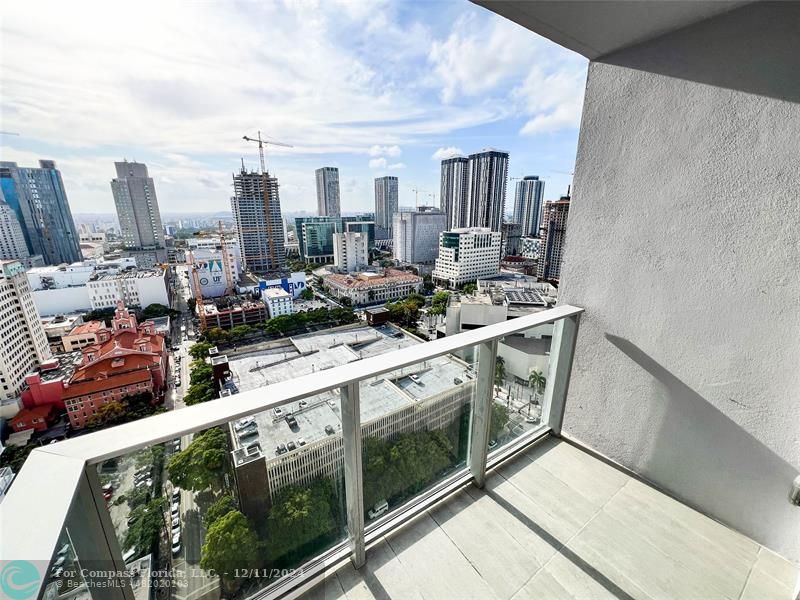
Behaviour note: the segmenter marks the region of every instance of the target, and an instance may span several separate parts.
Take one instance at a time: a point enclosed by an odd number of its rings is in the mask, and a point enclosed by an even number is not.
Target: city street
[[[197,501],[197,494],[189,490],[181,490],[180,508],[181,522],[181,550],[172,562],[175,578],[172,596],[175,600],[217,600],[219,596],[219,578],[207,575],[200,567],[200,555],[205,533],[202,523],[202,513]],[[188,311],[188,300],[191,296],[186,266],[176,266],[176,294],[173,308],[181,312],[173,325],[173,333],[172,346],[180,348],[172,354],[172,385],[167,394],[167,407],[173,410],[179,410],[185,407],[183,399],[189,384],[189,367],[191,360],[188,351],[192,344],[189,338],[193,328]],[[192,434],[181,437],[181,449],[185,449],[192,441]],[[168,497],[172,495],[173,488],[170,481],[165,492]],[[176,376],[181,380],[181,386],[177,388],[173,387]],[[180,355],[180,365],[176,360]]]

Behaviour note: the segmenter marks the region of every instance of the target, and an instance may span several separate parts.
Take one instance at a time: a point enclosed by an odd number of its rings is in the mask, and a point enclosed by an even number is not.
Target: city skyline
[[[427,8],[413,5],[347,4],[344,10],[321,5],[309,20],[309,6],[258,6],[267,19],[205,3],[181,19],[153,18],[145,5],[122,24],[104,27],[105,13],[96,13],[68,32],[60,31],[62,6],[42,11],[25,6],[5,20],[2,33],[8,42],[2,78],[4,129],[20,136],[0,135],[0,154],[4,160],[33,165],[41,158],[55,160],[63,173],[73,211],[113,213],[113,199],[107,187],[109,164],[126,158],[146,163],[158,189],[162,212],[220,210],[232,195],[230,179],[243,157],[248,168],[257,168],[257,152],[240,138],[259,129],[294,148],[268,148],[268,168],[280,181],[284,205],[313,212],[316,204],[314,170],[327,165],[340,168],[342,213],[369,210],[375,176],[398,175],[400,205],[413,206],[418,188],[420,204],[439,204],[439,160],[448,153],[498,147],[511,153],[510,177],[536,173],[551,178],[546,188],[554,194],[566,189],[573,164],[587,61],[469,3],[449,2]],[[244,34],[255,23],[268,26],[274,43],[290,43],[282,31],[298,31],[298,39],[318,40],[284,65],[257,41],[264,36]],[[137,34],[143,21],[151,35],[171,40],[171,52],[151,53]],[[136,68],[120,74],[117,62],[101,50],[111,43],[123,54],[137,55]],[[85,59],[64,64],[53,44],[57,39],[73,45]],[[215,30],[216,43],[200,43],[187,33],[192,30]],[[485,44],[511,59],[494,63]],[[270,81],[270,88],[249,86],[245,81]],[[192,21],[178,32],[169,22]],[[221,18],[232,27],[207,26]],[[237,77],[239,67],[252,75]],[[193,65],[204,62],[201,75]],[[324,102],[317,94],[327,88]]]

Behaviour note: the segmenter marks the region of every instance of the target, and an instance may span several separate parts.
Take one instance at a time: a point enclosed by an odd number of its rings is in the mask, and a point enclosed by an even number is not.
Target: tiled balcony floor
[[[613,468],[568,443],[549,438],[490,474],[485,491],[470,486],[368,550],[366,566],[357,571],[349,563],[307,594],[306,598],[391,599],[573,599],[588,600],[612,598],[703,600],[718,599],[785,600],[791,596],[798,568],[751,540]]]

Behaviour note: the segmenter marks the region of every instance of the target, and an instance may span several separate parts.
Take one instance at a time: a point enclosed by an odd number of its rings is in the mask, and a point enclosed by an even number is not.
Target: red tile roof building
[[[9,426],[15,432],[20,432],[32,429],[39,431],[45,431],[55,421],[56,411],[55,407],[51,405],[46,405],[33,408],[24,408],[17,413],[14,417],[9,420]]]
[[[66,408],[70,423],[75,429],[84,427],[101,406],[124,397],[149,391],[156,398],[160,398],[165,388],[167,369],[167,349],[163,335],[156,333],[154,324],[149,320],[139,324],[134,316],[119,302],[110,328],[100,327],[96,329],[97,343],[87,346],[74,356],[68,365],[55,366],[47,365],[26,377],[27,389],[22,392],[22,400],[26,407],[46,404]]]

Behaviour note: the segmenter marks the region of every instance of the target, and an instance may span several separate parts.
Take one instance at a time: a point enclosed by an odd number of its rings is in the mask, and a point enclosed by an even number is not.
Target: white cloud
[[[441,147],[433,153],[430,159],[440,161],[458,155],[465,155],[461,148],[452,146],[447,147]]]
[[[387,160],[382,157],[381,158],[377,158],[369,160],[369,169],[383,169],[387,168]]]
[[[406,168],[406,164],[402,162],[398,162],[398,163],[389,164],[387,168],[390,170],[395,170],[404,169]]]
[[[398,156],[402,154],[402,150],[398,145],[386,146],[374,145],[369,148],[368,153],[371,156],[385,156],[394,157]]]
[[[512,92],[512,96],[516,97],[522,104],[524,112],[531,116],[519,132],[524,135],[530,135],[555,131],[566,128],[579,128],[585,85],[585,73],[580,70],[562,70],[547,75],[537,67],[529,75],[523,83]]]

